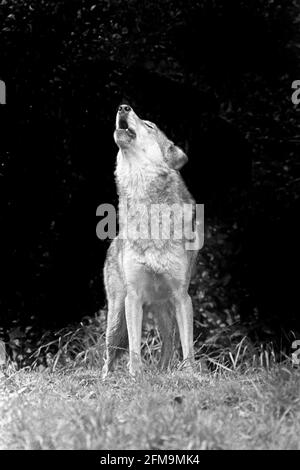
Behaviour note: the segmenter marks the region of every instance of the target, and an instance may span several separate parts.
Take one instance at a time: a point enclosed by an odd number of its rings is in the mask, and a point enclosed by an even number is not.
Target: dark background
[[[117,202],[113,174],[116,149],[112,136],[117,105],[124,100],[130,103],[138,114],[155,122],[188,153],[189,161],[182,174],[197,202],[205,204],[206,240],[199,259],[198,271],[192,287],[197,325],[218,328],[234,324],[244,325],[249,334],[281,339],[300,331],[299,298],[299,219],[300,199],[299,148],[300,144],[299,109],[291,102],[292,82],[299,78],[299,9],[296,1],[272,0],[235,1],[215,0],[97,0],[10,0],[0,4],[0,77],[7,85],[7,104],[0,107],[0,315],[5,339],[22,338],[28,329],[37,333],[76,322],[104,307],[105,299],[102,284],[102,268],[108,243],[96,239],[96,208],[100,203]]]

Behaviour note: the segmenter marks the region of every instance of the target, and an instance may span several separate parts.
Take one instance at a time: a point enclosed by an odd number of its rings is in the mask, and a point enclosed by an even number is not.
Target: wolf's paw
[[[103,380],[107,379],[111,372],[108,368],[107,364],[105,364],[102,369],[101,374],[101,379]]]
[[[133,366],[133,364],[129,364],[128,367],[129,373],[131,376],[132,377],[136,379],[141,376],[143,375],[143,368],[142,364],[137,364],[136,362]]]

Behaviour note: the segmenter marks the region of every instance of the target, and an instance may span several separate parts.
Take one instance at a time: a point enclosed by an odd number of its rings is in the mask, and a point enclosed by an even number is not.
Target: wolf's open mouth
[[[120,117],[119,120],[119,128],[122,129],[126,129],[124,130],[128,129],[128,124],[126,118]]]
[[[131,128],[129,128],[128,123],[126,118],[122,117],[120,117],[118,121],[118,128],[116,129],[120,130],[120,129],[124,130],[132,137],[136,137],[136,135],[135,131]]]

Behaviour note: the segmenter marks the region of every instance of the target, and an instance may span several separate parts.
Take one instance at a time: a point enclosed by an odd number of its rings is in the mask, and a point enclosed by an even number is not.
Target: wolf
[[[119,149],[117,156],[115,175],[119,201],[119,234],[112,242],[108,250],[104,268],[104,279],[108,308],[106,339],[106,358],[102,373],[104,378],[110,372],[119,353],[129,344],[129,372],[134,377],[142,371],[141,347],[142,323],[144,312],[151,312],[157,320],[162,343],[160,367],[165,370],[169,365],[173,350],[173,335],[177,321],[184,363],[188,367],[192,367],[194,362],[193,339],[193,310],[191,298],[188,292],[192,271],[197,255],[198,248],[187,249],[186,241],[195,235],[193,230],[181,237],[175,237],[174,224],[181,225],[183,216],[187,213],[182,208],[192,208],[187,217],[187,221],[191,224],[195,214],[195,202],[185,185],[179,171],[188,159],[184,151],[177,146],[152,122],[140,119],[128,104],[122,104],[117,111],[114,139]],[[168,234],[159,232],[160,236],[151,236],[147,231],[150,226],[148,212],[157,207],[175,208],[171,216],[172,226]],[[154,220],[161,231],[166,230],[160,216],[158,220]],[[142,224],[147,234],[138,232]],[[126,202],[126,212],[123,206]]]

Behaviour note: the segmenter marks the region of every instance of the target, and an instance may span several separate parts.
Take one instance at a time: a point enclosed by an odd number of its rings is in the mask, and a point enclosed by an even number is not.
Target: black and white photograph
[[[202,465],[212,455],[232,455],[233,451],[300,450],[300,220],[300,3],[295,0],[0,0],[0,451],[81,451],[70,456],[92,456],[94,468],[104,464],[135,468],[139,465]]]

